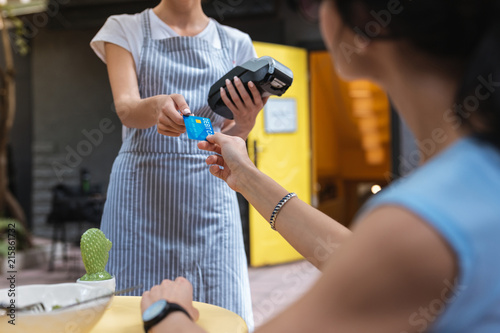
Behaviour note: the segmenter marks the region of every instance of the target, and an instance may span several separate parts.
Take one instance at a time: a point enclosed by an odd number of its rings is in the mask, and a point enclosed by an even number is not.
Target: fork
[[[53,310],[55,311],[64,310],[84,304],[92,302],[100,299],[107,298],[113,296],[122,294],[142,287],[144,285],[140,284],[135,286],[113,292],[108,293],[89,299],[75,303],[59,307],[59,308]]]
[[[45,312],[45,307],[43,303],[40,302],[28,305],[19,308],[15,308],[15,312],[32,312],[34,313]],[[11,307],[6,303],[1,303],[0,306],[0,316],[6,315]]]

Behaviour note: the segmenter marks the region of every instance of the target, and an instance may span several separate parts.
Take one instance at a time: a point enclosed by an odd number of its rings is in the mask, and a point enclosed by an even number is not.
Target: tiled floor
[[[274,266],[258,268],[250,268],[249,271],[252,299],[252,304],[254,315],[255,324],[257,328],[268,319],[278,313],[300,297],[313,283],[319,276],[319,271],[307,261],[298,262]]]
[[[249,268],[249,274],[252,297],[252,302],[256,327],[260,326],[266,320],[279,312],[305,292],[319,275],[319,271],[306,261],[300,261],[292,263],[275,266],[256,268]],[[54,272],[47,272],[47,262],[41,263],[42,267],[18,270],[16,285],[56,283],[72,282],[84,274],[84,270],[78,247],[69,247],[69,259],[65,264],[62,260],[61,254],[57,256]],[[41,251],[45,251],[48,255],[50,241],[43,239],[37,239]],[[0,279],[0,288],[6,288],[8,282],[4,274]],[[61,252],[62,247],[60,245],[57,252]]]

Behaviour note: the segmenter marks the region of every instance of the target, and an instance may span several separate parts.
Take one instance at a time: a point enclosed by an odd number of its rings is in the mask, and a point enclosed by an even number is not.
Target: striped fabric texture
[[[102,220],[101,228],[113,243],[107,270],[116,277],[117,290],[142,283],[142,290],[136,290],[130,295],[140,295],[166,278],[173,279],[182,275],[192,282],[194,289],[194,300],[221,306],[242,316],[250,330],[254,328],[247,268],[239,211],[236,195],[223,181],[211,175],[205,161],[209,153],[199,150],[196,141],[188,139],[187,134],[176,137],[168,137],[158,134],[155,126],[148,129],[129,129],[112,169],[107,199]],[[224,119],[211,111],[207,103],[208,91],[211,85],[232,67],[227,35],[217,22],[217,28],[220,36],[222,48],[218,50],[205,40],[194,37],[175,37],[158,40],[151,39],[148,9],[141,14],[145,38],[141,56],[138,79],[141,98],[164,94],[182,93],[195,115],[210,118],[215,131],[220,131]]]

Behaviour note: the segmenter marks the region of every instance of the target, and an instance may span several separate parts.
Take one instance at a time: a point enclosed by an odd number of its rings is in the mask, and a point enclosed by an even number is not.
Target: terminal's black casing
[[[224,88],[228,97],[232,100],[226,86],[226,79],[230,80],[234,83],[233,79],[236,75],[240,79],[251,96],[248,86],[248,82],[253,82],[263,97],[274,95],[281,96],[291,85],[293,81],[293,73],[289,68],[269,56],[263,56],[263,57],[251,59],[240,66],[237,66],[227,73],[215,83],[210,88],[208,99],[208,104],[214,112],[228,119],[234,119],[233,114],[223,101],[220,94],[220,87]]]

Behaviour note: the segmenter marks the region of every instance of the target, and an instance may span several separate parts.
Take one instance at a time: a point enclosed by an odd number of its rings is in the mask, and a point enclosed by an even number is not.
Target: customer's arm
[[[414,333],[427,331],[451,300],[452,296],[459,292],[460,286],[450,287],[454,284],[457,271],[455,254],[436,231],[418,217],[402,208],[387,206],[373,212],[357,225],[352,235],[332,256],[325,268],[322,276],[312,288],[289,308],[263,326],[255,333],[285,332],[289,333],[312,332],[356,333],[363,332],[378,333],[399,332]]]
[[[278,332],[297,333],[312,332],[357,333],[363,332],[378,333],[395,332],[418,333],[427,331],[455,295],[460,292],[460,286],[453,286],[457,272],[456,261],[453,252],[436,231],[418,217],[401,208],[388,206],[376,210],[359,223],[353,234],[329,259],[322,276],[305,295],[288,308],[255,331],[257,333],[273,333]],[[192,287],[183,279],[173,285],[171,281],[161,285],[164,292],[175,292],[164,296],[169,301],[179,303],[191,312],[192,305]],[[152,332],[201,332],[200,328],[183,314],[179,313],[168,317]],[[148,298],[143,299],[143,312],[152,301]]]
[[[245,142],[241,139],[220,134],[206,138],[212,143],[206,142],[199,143],[199,148],[223,154],[224,158],[216,155],[210,156],[207,160],[207,164],[217,164],[210,167],[212,174],[226,181],[232,189],[241,193],[259,212],[264,217],[269,220],[276,204],[289,192],[256,168],[248,157]],[[351,232],[346,228],[326,215],[310,206],[298,198],[292,198],[281,210],[277,218],[275,226],[278,232],[299,252],[314,265],[320,269],[338,246],[342,242],[350,236]],[[219,169],[219,165],[224,166],[224,170]]]
[[[120,46],[110,43],[105,44],[108,73],[113,95],[116,111],[122,123],[126,126],[132,128],[139,128],[143,129],[158,125],[158,133],[170,136],[178,136],[186,131],[182,117],[177,110],[183,111],[189,108],[183,96],[178,94],[166,95],[159,95],[142,99],[139,93],[135,62],[130,52]]]

